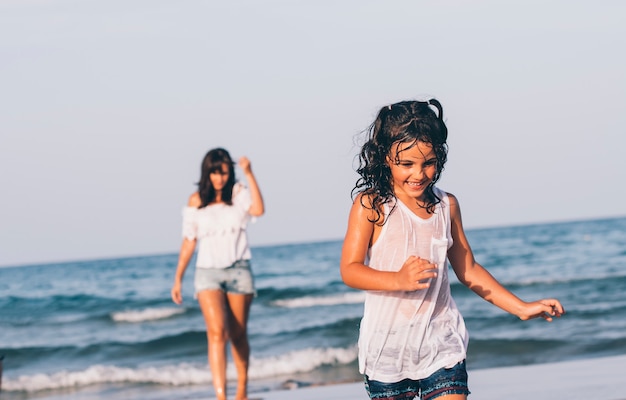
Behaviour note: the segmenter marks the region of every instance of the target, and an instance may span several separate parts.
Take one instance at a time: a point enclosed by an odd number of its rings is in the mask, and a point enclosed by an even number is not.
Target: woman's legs
[[[197,294],[199,304],[204,317],[207,331],[208,349],[208,359],[213,379],[213,383],[217,400],[226,400],[226,382],[227,384],[226,371],[227,362],[226,353],[226,343],[228,339],[226,313],[227,315],[227,301],[224,292],[220,290],[203,290]]]
[[[238,382],[236,400],[247,400],[248,369],[250,350],[247,332],[247,324],[251,305],[253,298],[253,294],[237,294],[229,293],[227,295],[228,305],[230,310],[229,315],[229,337],[231,341],[231,348],[238,377]]]
[[[207,331],[209,365],[211,369],[217,400],[226,400],[227,379],[226,374],[227,361],[226,350],[226,342],[230,339],[233,357],[238,376],[237,400],[247,400],[248,367],[250,350],[247,334],[247,325],[253,294],[225,294],[220,290],[205,290],[198,293],[198,301],[204,317]]]

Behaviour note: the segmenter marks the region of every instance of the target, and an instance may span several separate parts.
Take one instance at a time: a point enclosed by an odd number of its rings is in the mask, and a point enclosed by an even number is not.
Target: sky
[[[514,1],[333,1],[269,0],[265,1],[153,0],[2,0],[0,8],[0,266],[177,253],[181,242],[181,210],[198,182],[202,157],[211,147],[226,147],[234,157],[249,156],[266,203],[266,214],[248,228],[252,247],[340,239],[345,235],[361,135],[381,107],[400,100],[437,98],[443,105],[449,132],[449,157],[439,187],[458,196],[466,229],[626,216],[626,112],[626,3],[622,1],[534,0]]]

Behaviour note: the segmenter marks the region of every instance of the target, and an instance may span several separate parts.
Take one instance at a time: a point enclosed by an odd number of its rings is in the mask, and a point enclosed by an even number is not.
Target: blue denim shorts
[[[468,387],[468,378],[466,369],[465,360],[448,369],[442,368],[436,371],[430,376],[426,378],[418,380],[405,379],[399,382],[393,383],[387,383],[370,380],[365,375],[365,386],[370,399],[399,400],[412,400],[419,396],[420,400],[431,400],[444,395],[455,394],[470,394]]]
[[[251,270],[250,260],[239,260],[232,265],[224,269],[218,268],[196,268],[194,280],[195,298],[199,292],[206,290],[221,290],[227,293],[242,294],[256,294],[253,276]]]

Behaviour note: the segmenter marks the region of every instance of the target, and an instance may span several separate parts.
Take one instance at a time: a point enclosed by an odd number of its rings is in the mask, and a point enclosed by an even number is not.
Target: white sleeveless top
[[[409,256],[413,255],[430,260],[438,265],[438,276],[430,281],[430,288],[414,291],[366,291],[364,314],[360,325],[359,348],[359,370],[373,380],[391,383],[407,379],[424,379],[442,367],[450,367],[466,358],[468,335],[464,322],[451,296],[448,275],[447,250],[452,244],[450,229],[450,209],[447,193],[435,188],[435,193],[443,200],[436,207],[435,212],[429,219],[423,219],[414,214],[406,205],[399,201],[384,206],[385,223],[377,240],[368,252],[369,266],[380,271],[398,271]]]
[[[233,188],[232,206],[222,203],[208,205],[200,209],[188,206],[183,208],[183,217],[182,236],[190,240],[197,239],[197,250],[196,268],[226,268],[230,266],[236,261],[251,258],[246,229],[249,221],[253,220],[249,213],[249,209],[251,205],[251,197],[248,189],[238,182]]]

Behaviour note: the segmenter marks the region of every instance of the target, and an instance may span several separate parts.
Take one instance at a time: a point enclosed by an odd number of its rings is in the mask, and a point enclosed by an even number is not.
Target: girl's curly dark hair
[[[395,198],[392,185],[391,171],[386,161],[388,157],[395,159],[399,154],[392,155],[392,145],[396,143],[411,143],[411,147],[418,142],[423,142],[432,145],[436,158],[436,173],[432,182],[425,191],[425,207],[428,213],[433,213],[436,205],[442,200],[433,192],[433,186],[439,179],[447,159],[447,128],[443,120],[443,110],[439,100],[431,99],[427,101],[404,101],[383,107],[379,112],[375,120],[365,132],[367,137],[358,156],[359,164],[357,172],[360,176],[352,191],[352,197],[361,192],[366,196],[361,196],[361,205],[376,212],[376,217],[372,222],[378,223],[382,217],[382,205]],[[437,109],[436,113],[431,106]],[[363,201],[368,198],[367,204]]]
[[[215,201],[216,195],[215,190],[210,179],[210,174],[214,172],[222,172],[222,165],[226,164],[229,172],[229,177],[227,182],[222,190],[222,195],[221,199],[228,205],[232,205],[232,193],[234,185],[236,181],[235,174],[234,163],[228,151],[222,148],[215,148],[207,152],[201,164],[201,177],[198,183],[198,190],[201,200],[201,205],[197,208],[202,208]]]

